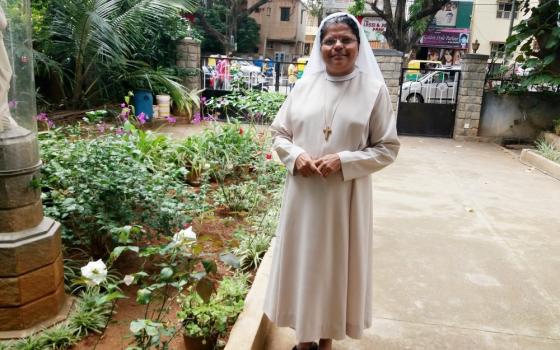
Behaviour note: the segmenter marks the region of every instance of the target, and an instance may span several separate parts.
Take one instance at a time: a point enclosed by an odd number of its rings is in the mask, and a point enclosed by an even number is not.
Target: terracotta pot
[[[213,336],[208,338],[191,337],[183,333],[183,337],[186,350],[214,350],[215,346],[217,342],[217,336]]]

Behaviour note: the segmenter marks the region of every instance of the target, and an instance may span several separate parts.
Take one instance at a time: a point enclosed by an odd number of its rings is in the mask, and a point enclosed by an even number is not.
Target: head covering
[[[355,63],[357,69],[370,75],[384,83],[384,79],[373,53],[366,35],[362,27],[354,16],[350,14],[342,12],[338,12],[330,15],[323,19],[320,25],[315,38],[312,51],[310,55],[304,71],[304,76],[309,75],[326,70],[326,66],[322,58],[321,51],[320,33],[326,22],[333,18],[341,16],[348,16],[355,22],[359,29],[360,42],[358,56]]]

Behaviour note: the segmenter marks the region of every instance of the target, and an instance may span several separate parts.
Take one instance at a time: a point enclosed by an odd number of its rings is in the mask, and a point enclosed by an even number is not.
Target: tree
[[[316,18],[317,18],[317,25],[321,25],[320,24],[323,18],[324,10],[324,1],[322,0],[307,0],[305,3],[310,15]]]
[[[433,19],[436,13],[446,4],[451,0],[415,0],[410,9],[410,15],[408,19],[406,17],[406,8],[407,0],[375,0],[371,1],[363,0],[356,0],[353,6],[358,10],[365,7],[360,2],[369,5],[370,9],[387,23],[387,27],[385,33],[383,33],[391,47],[402,52],[408,52],[416,44],[428,25]],[[383,10],[379,9],[378,4],[382,1]],[[397,2],[393,11],[392,2]],[[356,13],[360,15],[363,13]]]
[[[243,19],[247,16],[256,11],[270,0],[259,0],[251,6],[247,7],[247,0],[203,0],[195,14],[198,24],[203,28],[206,33],[216,39],[224,49],[224,51],[229,52],[233,49],[231,40],[238,37],[239,22],[243,23]],[[221,21],[219,24],[209,19],[214,14],[219,16]]]
[[[513,28],[514,34],[507,39],[506,44],[506,50],[510,53],[518,49],[519,53],[515,59],[518,62],[522,63],[524,68],[530,68],[530,75],[521,82],[525,85],[542,84],[560,85],[560,5],[558,0],[539,0],[538,5],[531,8],[529,6],[529,0],[524,0],[521,7],[525,14],[531,13],[530,17],[522,21]]]

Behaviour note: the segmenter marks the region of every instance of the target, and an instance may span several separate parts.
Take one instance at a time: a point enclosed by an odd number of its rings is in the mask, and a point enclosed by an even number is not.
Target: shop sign
[[[420,45],[427,47],[454,48],[455,49],[465,49],[468,47],[469,37],[469,29],[461,29],[455,28],[451,29],[428,28],[420,40]]]
[[[369,41],[379,41],[383,42],[386,41],[383,35],[387,27],[386,21],[378,17],[364,17],[361,22],[362,26],[367,37]]]
[[[438,11],[434,17],[433,23],[437,26],[455,27],[457,18],[457,2],[450,2],[445,4],[440,11]]]

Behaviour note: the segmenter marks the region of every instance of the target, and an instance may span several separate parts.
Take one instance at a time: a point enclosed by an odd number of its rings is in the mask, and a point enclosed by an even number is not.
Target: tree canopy
[[[521,8],[525,14],[530,13],[530,17],[522,21],[513,28],[513,35],[508,38],[506,44],[506,50],[511,53],[517,50],[519,52],[514,60],[523,64],[524,68],[530,68],[530,73],[527,79],[524,80],[524,84],[530,85],[535,84],[545,84],[560,85],[560,3],[556,0],[539,0],[538,5],[534,7],[529,7],[529,0],[523,0]]]
[[[451,0],[415,0],[410,9],[410,15],[408,19],[406,17],[406,8],[407,0],[396,0],[394,10],[392,6],[391,0],[375,0],[371,1],[365,0],[355,0],[352,9],[356,15],[361,15],[368,5],[371,11],[387,22],[387,27],[384,34],[391,48],[407,53],[418,41],[430,22],[432,21],[436,13],[446,4]],[[382,3],[382,10],[379,8]]]

